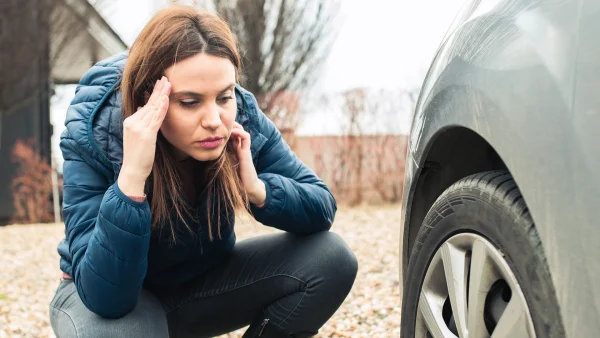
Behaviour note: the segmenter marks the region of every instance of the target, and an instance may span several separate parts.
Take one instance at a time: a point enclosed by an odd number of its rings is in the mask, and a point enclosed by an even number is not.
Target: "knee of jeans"
[[[333,232],[329,231],[320,233],[320,249],[317,257],[313,261],[317,265],[321,265],[317,268],[322,275],[323,280],[329,284],[336,285],[336,288],[341,288],[350,290],[355,280],[358,269],[358,262],[356,256],[352,250],[347,244],[341,236]]]
[[[88,310],[81,304],[75,304],[75,306],[62,309],[51,307],[51,324],[57,338],[97,338],[102,337],[161,338],[168,337],[168,328],[166,316],[158,300],[151,298],[147,296],[147,291],[143,290],[137,305],[131,312],[120,318],[116,319],[109,319],[101,317]]]
[[[145,315],[140,316],[133,313],[131,313],[119,319],[112,319],[98,318],[98,320],[83,326],[77,327],[76,336],[68,336],[79,338],[121,337],[142,338],[151,338],[168,337],[168,327],[165,319]]]

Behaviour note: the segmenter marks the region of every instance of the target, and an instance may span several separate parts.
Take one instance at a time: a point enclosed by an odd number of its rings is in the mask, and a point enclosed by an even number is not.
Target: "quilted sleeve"
[[[259,178],[265,183],[267,194],[265,205],[261,207],[252,206],[251,210],[256,220],[266,225],[290,232],[299,233],[309,233],[321,231],[327,231],[331,228],[337,209],[336,201],[330,190],[314,171],[302,162],[289,147],[272,121],[267,118],[259,108],[253,95],[247,92],[250,103],[251,109],[255,109],[258,116],[258,124],[260,133],[267,137],[267,141],[258,154],[256,170]]]
[[[147,201],[137,202],[127,197],[120,191],[116,182],[110,185],[104,176],[83,160],[80,153],[81,149],[73,139],[62,136],[60,146],[65,160],[63,165],[64,187],[64,195],[63,212],[66,230],[66,236],[72,261],[72,275],[79,295],[86,307],[94,313],[107,318],[119,318],[125,315],[135,307],[147,269],[147,255],[150,241],[151,219],[150,208]]]

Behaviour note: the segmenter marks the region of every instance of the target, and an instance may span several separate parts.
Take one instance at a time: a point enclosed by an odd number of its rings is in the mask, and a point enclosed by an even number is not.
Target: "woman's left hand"
[[[258,206],[262,206],[266,200],[266,188],[264,182],[259,179],[255,168],[252,159],[250,148],[251,141],[250,134],[243,129],[242,125],[234,121],[234,123],[231,134],[231,140],[238,157],[239,165],[238,171],[245,190],[251,203]]]

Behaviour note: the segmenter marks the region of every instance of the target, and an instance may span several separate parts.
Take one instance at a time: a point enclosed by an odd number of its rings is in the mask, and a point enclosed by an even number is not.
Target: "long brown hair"
[[[145,105],[145,93],[151,93],[155,82],[163,76],[166,69],[177,62],[200,53],[204,53],[230,60],[236,69],[236,81],[238,81],[241,62],[235,39],[227,23],[218,16],[186,6],[172,6],[157,13],[142,30],[130,49],[121,84],[124,119],[132,115],[137,107]],[[194,233],[185,220],[184,213],[193,218],[193,213],[184,201],[180,178],[167,142],[160,132],[158,133],[155,159],[146,189],[148,193],[151,205],[153,231],[162,229],[169,224],[173,243],[176,241],[176,229],[171,217],[174,212],[183,222],[189,231]],[[218,234],[221,239],[221,215],[225,214],[229,219],[229,213],[242,209],[248,211],[248,200],[237,172],[237,159],[233,147],[228,143],[225,150],[217,160],[211,161],[199,175],[205,175],[206,188],[208,230],[210,239],[213,240],[212,219],[216,217]]]

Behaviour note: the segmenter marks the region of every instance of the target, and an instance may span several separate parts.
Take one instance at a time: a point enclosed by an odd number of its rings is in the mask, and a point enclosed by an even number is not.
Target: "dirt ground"
[[[400,310],[399,255],[400,225],[400,205],[390,205],[381,207],[339,208],[332,230],[342,236],[354,251],[359,261],[359,272],[351,293],[334,316],[321,329],[318,337],[399,337]],[[55,337],[49,324],[48,307],[60,279],[59,260],[56,248],[63,235],[63,224],[38,224],[34,225],[16,225],[0,227],[0,338],[12,337]],[[237,221],[236,230],[238,241],[276,231],[246,218]],[[219,337],[241,337],[245,329],[240,330]]]

